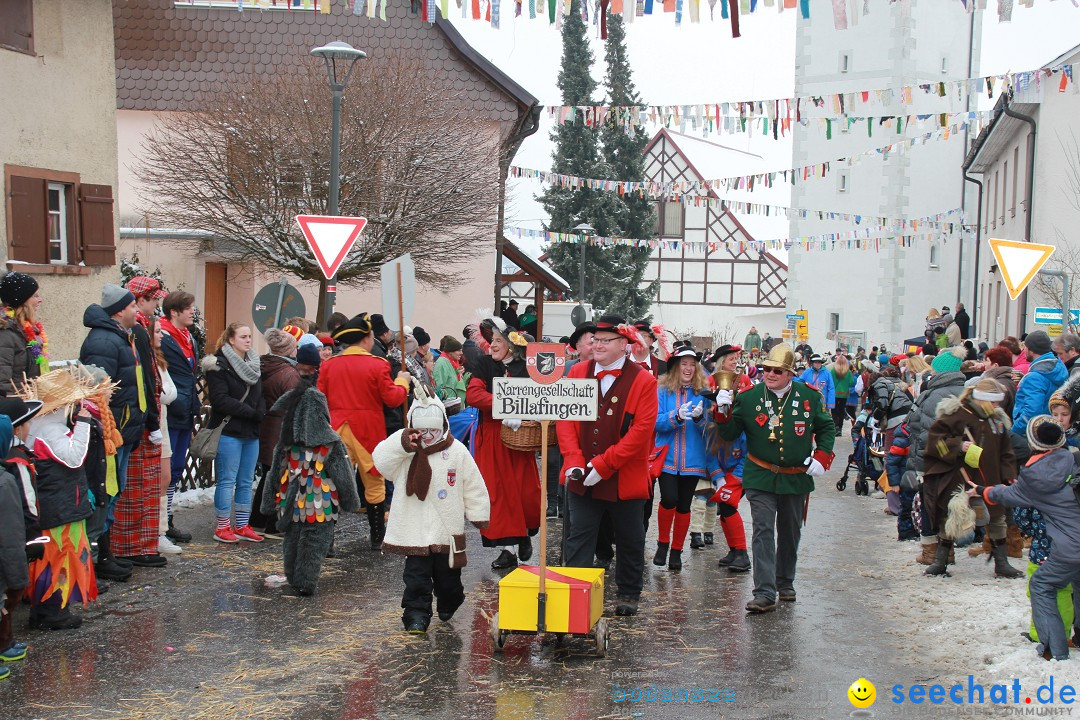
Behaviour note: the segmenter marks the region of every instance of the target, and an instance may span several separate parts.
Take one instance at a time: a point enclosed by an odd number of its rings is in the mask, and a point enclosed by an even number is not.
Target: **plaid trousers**
[[[111,529],[110,540],[113,554],[120,557],[129,557],[141,555],[157,555],[158,549],[160,514],[161,458],[161,448],[148,440],[149,433],[145,431],[141,442],[132,452],[128,467],[126,487],[118,499],[115,510],[115,519]]]

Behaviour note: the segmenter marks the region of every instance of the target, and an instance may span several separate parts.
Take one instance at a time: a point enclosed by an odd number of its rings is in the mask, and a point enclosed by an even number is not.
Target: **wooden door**
[[[206,331],[206,345],[203,352],[211,352],[217,340],[224,331],[226,326],[227,275],[227,267],[226,263],[206,262],[205,268],[204,301],[202,310]]]

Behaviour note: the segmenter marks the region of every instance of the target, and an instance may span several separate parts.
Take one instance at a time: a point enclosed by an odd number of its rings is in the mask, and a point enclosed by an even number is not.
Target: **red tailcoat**
[[[353,435],[369,453],[386,437],[383,407],[398,407],[406,400],[407,387],[391,378],[389,362],[358,347],[351,347],[339,354],[322,362],[316,387],[327,397],[333,429],[339,431],[347,421]]]
[[[653,376],[628,358],[622,367],[622,372],[599,402],[597,422],[558,421],[556,425],[559,444],[564,460],[563,473],[573,467],[585,468],[589,462],[604,479],[592,487],[592,497],[600,500],[647,499],[650,495],[649,457],[653,447],[653,439],[658,406],[657,383]],[[572,378],[595,378],[595,361],[576,363],[567,374]],[[569,478],[567,487],[571,491],[583,496],[586,490],[581,479]]]

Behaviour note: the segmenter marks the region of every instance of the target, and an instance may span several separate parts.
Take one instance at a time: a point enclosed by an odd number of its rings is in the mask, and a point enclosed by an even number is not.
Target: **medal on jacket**
[[[770,432],[768,439],[774,442],[778,439],[775,434],[775,428],[780,425],[780,418],[777,416],[772,416],[769,418]]]

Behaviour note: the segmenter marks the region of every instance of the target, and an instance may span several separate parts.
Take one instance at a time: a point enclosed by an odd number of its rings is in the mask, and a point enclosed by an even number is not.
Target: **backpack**
[[[906,417],[913,404],[911,397],[902,389],[900,382],[890,378],[878,378],[871,386],[868,396],[868,404],[872,412],[878,419],[880,424],[884,425],[889,418],[894,418],[902,415]]]

